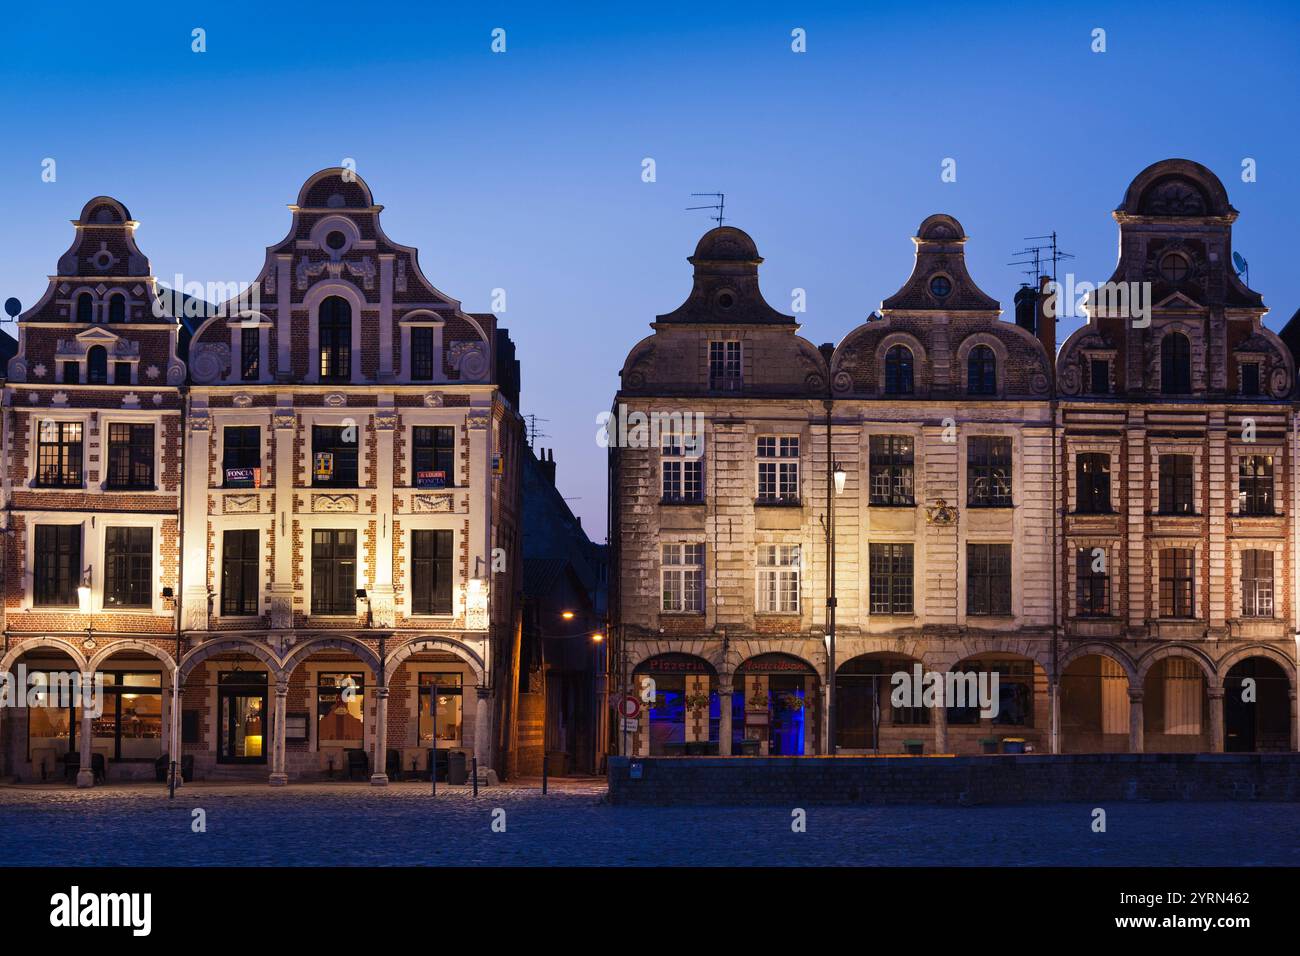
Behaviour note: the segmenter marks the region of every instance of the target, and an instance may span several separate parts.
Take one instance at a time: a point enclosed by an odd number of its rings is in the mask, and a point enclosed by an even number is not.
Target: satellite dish
[[[22,310],[21,302],[17,298],[11,297],[5,301],[4,306],[5,311],[10,318],[16,317]]]
[[[1232,255],[1233,262],[1239,276],[1240,275],[1248,270],[1248,263],[1240,253],[1235,251]]]

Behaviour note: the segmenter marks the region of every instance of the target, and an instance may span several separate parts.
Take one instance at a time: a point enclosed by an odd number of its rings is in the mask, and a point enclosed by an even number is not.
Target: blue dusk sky
[[[687,257],[710,222],[706,212],[686,212],[693,191],[725,191],[728,222],[751,233],[764,257],[762,285],[771,304],[788,313],[794,288],[808,292],[802,333],[815,343],[840,340],[907,279],[917,224],[934,211],[956,215],[967,229],[970,273],[1007,311],[1022,274],[1009,263],[1030,237],[1056,230],[1078,280],[1105,281],[1116,262],[1117,228],[1110,215],[1135,174],[1168,156],[1198,160],[1219,174],[1240,214],[1234,237],[1277,330],[1300,305],[1300,269],[1290,263],[1300,207],[1294,168],[1299,159],[1300,6],[1293,3],[1031,4],[645,4],[590,7],[355,3],[186,5],[11,4],[0,40],[0,204],[7,226],[0,263],[0,294],[33,305],[73,235],[68,222],[97,193],[121,198],[141,224],[137,238],[160,278],[223,282],[254,279],[266,246],[284,237],[299,186],[312,172],[350,158],[385,207],[384,228],[396,242],[417,246],[425,275],[472,311],[488,311],[495,287],[507,290],[505,315],[523,366],[523,412],[546,419],[538,445],[555,448],[560,486],[595,539],[605,536],[605,452],[595,444],[596,415],[610,405],[623,359],[657,314],[675,309],[691,288]],[[806,30],[807,53],[791,52],[791,30]],[[493,28],[506,30],[506,53],[490,51]],[[940,181],[944,159],[956,159],[957,182]],[[193,29],[205,29],[207,52],[191,52]],[[1257,163],[1257,182],[1241,181],[1246,157]],[[1105,53],[1091,52],[1095,28],[1105,29]],[[641,181],[646,157],[656,161],[656,182]],[[46,158],[56,160],[56,181],[41,181]]]

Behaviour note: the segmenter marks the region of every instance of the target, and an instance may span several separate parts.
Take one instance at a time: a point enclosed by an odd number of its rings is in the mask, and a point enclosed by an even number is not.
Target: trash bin
[[[448,759],[447,782],[453,785],[462,785],[468,783],[467,753],[461,749],[450,752]]]
[[[736,755],[743,756],[758,756],[760,753],[760,740],[753,738],[747,738],[739,741],[736,750]]]
[[[1003,739],[1002,743],[1003,747],[1003,753],[1010,754],[1023,754],[1026,752],[1025,741],[1023,738],[1017,738],[1009,737]]]

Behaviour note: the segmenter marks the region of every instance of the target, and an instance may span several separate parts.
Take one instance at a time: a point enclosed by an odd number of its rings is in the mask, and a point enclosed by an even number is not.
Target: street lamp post
[[[833,756],[837,753],[835,693],[836,659],[836,606],[834,498],[843,493],[847,475],[840,463],[833,458],[832,433],[832,400],[827,399],[824,404],[826,412],[826,451],[827,471],[825,528],[827,556],[827,595],[826,602],[827,660],[827,729],[828,737],[826,752]]]

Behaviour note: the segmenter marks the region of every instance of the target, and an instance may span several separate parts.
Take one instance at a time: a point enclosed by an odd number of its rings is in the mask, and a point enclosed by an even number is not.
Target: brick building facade
[[[630,753],[827,753],[830,657],[834,647],[836,750],[843,752],[1033,750],[1282,749],[1295,748],[1294,505],[1293,357],[1261,323],[1263,304],[1229,269],[1232,211],[1219,181],[1197,164],[1168,160],[1139,175],[1118,212],[1122,253],[1114,281],[1152,282],[1152,322],[1096,317],[1058,350],[1046,300],[1027,289],[1017,296],[1017,322],[1006,322],[965,270],[963,228],[952,216],[932,215],[918,229],[913,275],[870,319],[835,346],[814,347],[758,291],[758,251],[749,236],[731,226],[710,230],[695,249],[693,293],[628,354],[609,424],[613,614],[619,686],[648,705],[621,732],[620,750]],[[998,674],[997,716],[970,706],[904,706],[892,700],[891,674]],[[1162,343],[1175,333],[1187,340],[1172,346],[1179,382],[1160,387]],[[1258,691],[1258,707],[1237,706],[1247,677]],[[1162,502],[1175,488],[1190,504]]]
[[[149,743],[122,747],[127,718],[62,732],[73,715],[42,707],[21,711],[5,735],[9,774],[37,776],[73,742],[82,748],[80,783],[88,784],[95,755],[102,752],[117,776],[153,774],[152,758],[180,752],[200,777],[266,775],[273,784],[304,776],[365,772],[379,785],[395,772],[428,771],[430,747],[473,755],[485,769],[508,756],[512,651],[518,640],[519,462],[522,434],[513,348],[491,314],[468,313],[424,278],[413,249],[388,240],[368,186],[348,170],[332,169],[309,178],[293,207],[289,234],[269,249],[255,284],[193,316],[150,318],[155,288],[124,207],[106,198],[89,203],[45,300],[20,318],[20,353],[10,364],[5,410],[11,445],[4,485],[8,512],[6,663],[93,672],[117,663],[134,710],[148,706]],[[34,528],[55,522],[77,522],[90,607],[52,606],[34,595],[48,574],[33,554]],[[153,486],[121,490],[105,478],[122,424],[153,428]],[[51,448],[40,429],[62,441],[67,422],[86,444],[80,486],[36,480]],[[135,527],[126,561],[148,603],[119,608],[108,572],[122,562],[104,541],[120,527]],[[50,722],[49,746],[32,748],[31,720]],[[148,569],[132,564],[147,531]],[[108,384],[100,379],[98,349],[110,355]]]

